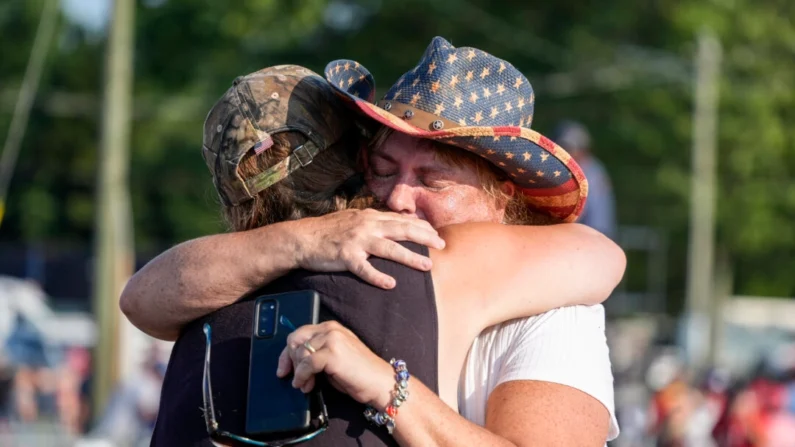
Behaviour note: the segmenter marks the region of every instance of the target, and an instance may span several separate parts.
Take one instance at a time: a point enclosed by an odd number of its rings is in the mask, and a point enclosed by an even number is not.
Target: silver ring
[[[315,348],[310,344],[309,340],[308,340],[303,343],[304,348],[308,350],[311,354],[313,354],[317,352]]]

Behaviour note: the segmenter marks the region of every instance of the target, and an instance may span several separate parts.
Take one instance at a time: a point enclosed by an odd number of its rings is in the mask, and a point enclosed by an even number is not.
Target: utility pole
[[[135,0],[115,0],[109,32],[106,56],[99,170],[96,188],[97,201],[93,301],[94,313],[98,322],[98,335],[94,363],[95,376],[93,393],[94,413],[96,417],[102,415],[118,377],[118,355],[120,314],[118,300],[123,287],[133,270],[134,255],[132,245],[131,210],[128,186],[129,152],[132,106],[134,29]]]
[[[690,319],[689,340],[710,340],[705,346],[689,342],[689,359],[694,367],[698,367],[714,357],[715,340],[710,335],[718,314],[712,309],[715,304],[715,212],[717,191],[716,176],[717,117],[719,98],[720,70],[722,54],[721,44],[714,35],[706,31],[699,33],[695,67],[692,163],[691,184],[691,202],[689,234],[687,289],[687,311]]]
[[[708,351],[708,355],[707,359],[710,365],[717,365],[720,360],[719,352],[723,345],[723,339],[725,335],[724,310],[726,303],[733,294],[733,271],[731,266],[729,254],[724,250],[717,250],[715,269],[715,286],[712,303],[709,316],[710,320],[710,327]]]

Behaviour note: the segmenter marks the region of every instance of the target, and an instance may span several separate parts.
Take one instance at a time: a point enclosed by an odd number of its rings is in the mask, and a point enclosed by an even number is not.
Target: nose
[[[385,200],[385,203],[390,210],[394,212],[406,215],[416,215],[416,204],[414,188],[405,183],[397,182]]]

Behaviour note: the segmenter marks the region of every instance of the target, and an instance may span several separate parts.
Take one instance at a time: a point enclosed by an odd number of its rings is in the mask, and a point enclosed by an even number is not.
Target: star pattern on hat
[[[534,113],[535,95],[531,84],[524,75],[509,63],[480,50],[466,47],[456,48],[437,37],[415,67],[406,73],[388,90],[380,103],[393,101],[428,115],[421,120],[406,111],[405,107],[395,108],[389,113],[388,106],[374,114],[393,122],[395,129],[410,133],[411,128],[423,123],[417,132],[437,132],[423,137],[437,139],[477,154],[501,169],[521,188],[531,191],[561,191],[540,193],[538,201],[542,207],[560,208],[562,214],[574,212],[569,208],[579,201],[581,192],[577,185],[585,180],[577,166],[578,178],[574,178],[570,156],[548,139],[530,129]],[[429,127],[434,117],[440,117],[442,125]],[[335,68],[330,79],[334,85],[340,75]]]

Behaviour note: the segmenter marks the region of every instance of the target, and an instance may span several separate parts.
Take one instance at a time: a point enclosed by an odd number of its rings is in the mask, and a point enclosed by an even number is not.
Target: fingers
[[[289,352],[289,348],[285,347],[281,353],[278,360],[278,364],[276,373],[279,378],[283,378],[287,376],[292,370],[293,363]]]
[[[341,325],[336,322],[331,321],[322,323],[318,325],[307,325],[300,327],[295,331],[288,335],[286,342],[287,345],[280,354],[276,373],[278,377],[283,378],[287,376],[305,359],[313,354],[306,348],[305,343],[309,342],[316,351],[321,349],[324,344],[324,337],[321,335]]]
[[[347,345],[347,340],[357,338],[351,331],[335,321],[328,321],[317,325],[309,325],[303,326],[288,336],[288,344],[279,359],[280,369],[277,374],[282,370],[282,360],[290,364],[289,368],[294,370],[292,386],[300,389],[305,393],[311,391],[316,384],[315,375],[323,371],[327,368],[332,357],[340,354],[340,348]],[[307,342],[315,351],[311,353],[306,347]],[[279,376],[284,377],[286,373]]]
[[[383,237],[395,241],[409,241],[432,248],[442,250],[445,246],[445,241],[439,236],[438,232],[434,229],[426,222],[422,220],[414,218],[402,218],[382,222]]]
[[[308,350],[303,346],[305,342],[313,339],[316,335],[324,330],[322,325],[305,325],[288,335],[287,340],[287,345],[282,354],[286,351],[287,360],[291,364],[286,369],[286,371],[282,377],[287,375],[301,360],[310,354]],[[313,341],[311,346],[317,350],[321,347],[316,345],[317,341]],[[280,354],[278,368],[282,367],[282,357]],[[277,376],[279,373],[279,369],[277,369]]]
[[[346,268],[352,273],[371,285],[389,290],[395,287],[396,283],[394,278],[379,271],[366,259],[366,253],[363,253],[363,257],[347,260],[346,261]]]
[[[305,358],[299,363],[296,366],[292,384],[294,388],[300,388],[302,392],[307,393],[313,389],[315,384],[315,376],[324,370],[328,362],[330,351],[326,350],[321,350]]]
[[[406,216],[392,212],[381,212],[373,210],[367,210],[366,214],[374,219],[379,220],[383,231],[385,231],[384,237],[397,241],[409,241],[437,249],[443,249],[445,245],[444,240],[439,236],[437,231],[433,228],[429,222],[412,216]]]
[[[329,350],[324,348],[326,347],[326,340],[329,332],[324,332],[316,335],[307,341],[315,350],[315,352],[309,352],[303,345],[298,351],[297,356],[301,359],[295,363],[295,371],[292,384],[294,388],[299,388],[305,393],[311,391],[315,384],[314,375],[324,370],[327,362]],[[328,327],[328,325],[324,324],[320,326]]]
[[[415,252],[393,241],[384,239],[375,240],[370,248],[370,255],[394,261],[417,270],[424,271],[429,271],[432,267],[432,262],[430,258]]]

